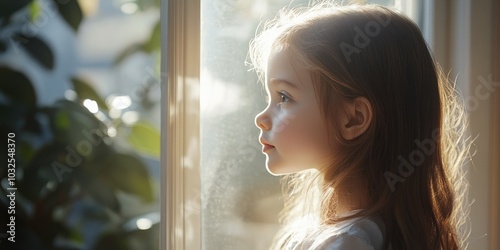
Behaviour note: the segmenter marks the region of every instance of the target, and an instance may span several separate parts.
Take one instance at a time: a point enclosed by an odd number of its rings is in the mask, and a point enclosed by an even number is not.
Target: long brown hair
[[[454,87],[443,75],[435,62],[417,25],[407,17],[387,8],[375,5],[351,6],[333,6],[323,3],[310,8],[282,11],[275,20],[268,23],[260,34],[251,43],[250,58],[258,72],[265,73],[267,57],[273,49],[283,46],[294,52],[296,59],[300,61],[310,70],[321,109],[330,132],[329,137],[333,143],[341,144],[340,149],[332,153],[332,162],[329,167],[316,172],[306,171],[285,177],[285,208],[282,213],[283,228],[276,237],[274,248],[281,249],[294,237],[296,222],[311,217],[320,225],[330,225],[353,218],[377,215],[381,217],[385,225],[385,248],[391,245],[393,249],[457,249],[465,246],[465,235],[462,227],[467,214],[467,207],[464,201],[467,188],[462,167],[468,156],[469,143],[464,137],[467,126],[465,112],[455,93]],[[372,123],[366,132],[353,140],[346,140],[341,136],[337,118],[344,104],[358,97],[365,97],[370,103],[373,110]],[[362,191],[363,209],[347,217],[338,215],[337,205],[349,191],[342,188],[353,179]]]

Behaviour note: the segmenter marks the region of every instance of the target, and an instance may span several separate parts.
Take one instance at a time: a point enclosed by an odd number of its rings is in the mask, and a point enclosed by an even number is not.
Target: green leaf
[[[145,42],[141,44],[136,44],[129,47],[122,52],[118,55],[119,56],[115,59],[114,64],[122,63],[121,62],[131,55],[135,53],[145,51],[143,52],[150,53],[156,50],[159,50],[161,45],[161,29],[160,22],[158,21],[155,25],[148,40]]]
[[[5,17],[10,16],[27,5],[33,1],[34,0],[3,0],[1,1],[0,2],[0,19],[1,19]]]
[[[24,118],[27,112],[27,109],[21,105],[4,105],[0,104],[0,117],[3,117],[0,120],[0,131],[6,134],[12,132],[18,132],[16,133],[22,132],[22,129],[25,124],[25,120]]]
[[[107,134],[107,130],[106,126],[84,107],[83,107],[76,103],[65,100],[61,100],[56,102],[53,108],[48,108],[40,109],[40,112],[48,116],[50,123],[51,130],[54,136],[54,139],[60,143],[63,143],[77,149],[79,143],[92,144],[92,153],[87,157],[97,157],[96,154],[100,154],[105,144],[103,141]]]
[[[40,39],[36,37],[30,37],[23,35],[25,34],[17,33],[13,35],[13,39],[24,47],[32,58],[38,62],[47,69],[51,70],[54,66],[54,57],[52,52],[49,46],[45,42]]]
[[[50,182],[57,186],[63,181],[69,179],[75,169],[73,166],[69,166],[66,162],[67,153],[62,145],[54,144],[47,144],[38,150],[24,169],[24,176],[21,182],[18,181],[19,189],[25,196],[31,200],[36,200],[41,197],[41,193],[46,185]]]
[[[84,230],[80,230],[82,229],[78,227],[71,227],[67,229],[67,235],[68,239],[72,242],[77,242],[81,244],[83,244],[85,241],[84,234],[83,236]],[[61,250],[66,249],[64,248],[62,249],[52,249],[55,250]],[[74,249],[75,248],[70,247],[66,247],[70,249]]]
[[[132,55],[135,53],[144,51],[144,44],[137,44],[130,46],[127,48],[117,56],[113,63],[115,64],[119,64],[120,63],[124,60],[131,55]]]
[[[40,6],[38,2],[39,1],[33,1],[29,6],[29,10],[32,22],[35,22],[38,17],[40,16],[41,10]]]
[[[23,129],[26,132],[31,132],[40,135],[44,134],[43,133],[41,125],[38,119],[37,118],[37,113],[38,113],[36,109],[29,109],[24,118],[25,122]]]
[[[120,204],[114,192],[113,188],[104,182],[102,180],[99,176],[88,176],[87,181],[83,182],[82,185],[83,190],[95,199],[96,202],[107,207],[115,212],[119,213],[121,209]]]
[[[3,42],[5,41],[0,41],[0,53],[2,53],[6,51],[7,49],[7,47],[5,43]]]
[[[55,3],[62,17],[74,31],[77,31],[81,22],[83,18],[83,14],[77,0],[54,0]]]
[[[150,37],[146,43],[144,45],[144,50],[149,53],[150,53],[161,48],[161,23],[159,20],[155,25],[152,32]]]
[[[17,163],[21,165],[25,165],[30,161],[32,160],[36,153],[37,152],[33,144],[35,144],[33,142],[29,141],[19,141],[21,142],[16,142],[16,154],[17,160],[16,158]]]
[[[129,47],[119,54],[117,58],[114,60],[114,64],[118,64],[131,55],[138,52],[143,52],[150,53],[160,49],[161,47],[161,24],[159,20],[155,25],[149,38],[147,41],[141,44],[135,44]]]
[[[57,113],[54,120],[54,123],[56,130],[65,130],[69,129],[70,125],[70,123],[69,112],[65,112],[63,111]]]
[[[15,101],[16,104],[22,104],[26,106],[26,108],[35,108],[37,100],[36,96],[35,91],[29,79],[22,73],[18,71],[5,67],[0,67],[0,92],[7,97],[13,102]]]
[[[131,126],[131,131],[128,136],[127,140],[136,150],[154,157],[160,157],[160,132],[156,128],[149,124],[145,122],[139,122]]]
[[[110,154],[101,162],[99,171],[101,171],[100,176],[110,185],[125,192],[137,195],[147,202],[152,202],[154,199],[148,173],[145,164],[137,158],[131,155],[118,153]]]
[[[129,241],[134,240],[134,237],[127,237],[123,232],[117,231],[109,231],[100,235],[93,248],[95,250],[107,250],[112,249],[129,250],[133,249],[132,245],[135,245],[133,244],[129,244]],[[143,247],[145,246],[140,246]]]
[[[77,94],[80,100],[82,101],[86,99],[88,99],[96,101],[100,109],[107,110],[105,111],[109,110],[109,109],[105,102],[96,91],[92,88],[90,84],[85,81],[81,79],[76,78],[72,78],[71,81],[73,85],[74,90]]]

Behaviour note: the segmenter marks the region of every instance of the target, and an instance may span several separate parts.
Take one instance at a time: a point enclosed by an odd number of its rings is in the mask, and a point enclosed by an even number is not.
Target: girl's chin
[[[267,169],[268,173],[274,176],[282,176],[287,174],[288,173],[277,172],[272,170],[268,168]]]
[[[300,169],[291,167],[283,166],[275,166],[267,164],[266,167],[267,170],[271,175],[276,176],[281,176],[290,174],[294,174],[303,170],[306,170],[304,169]]]
[[[267,164],[266,163],[266,168],[269,173],[274,176],[281,176],[287,174],[287,171],[282,171],[284,170],[283,167],[279,166],[275,166]]]

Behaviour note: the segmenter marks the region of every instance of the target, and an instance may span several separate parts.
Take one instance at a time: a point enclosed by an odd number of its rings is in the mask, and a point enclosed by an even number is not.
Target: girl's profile
[[[309,8],[284,10],[274,19],[268,22],[251,44],[250,53],[251,62],[263,81],[268,97],[268,105],[255,119],[266,159],[266,167],[270,174],[284,176],[284,193],[285,205],[281,219],[283,226],[276,236],[272,249],[457,249],[465,247],[464,223],[468,210],[463,201],[467,190],[462,167],[468,155],[468,143],[463,137],[467,126],[463,108],[456,95],[453,84],[447,81],[434,60],[418,27],[412,20],[393,10],[376,5],[335,6],[331,4],[321,3]]]

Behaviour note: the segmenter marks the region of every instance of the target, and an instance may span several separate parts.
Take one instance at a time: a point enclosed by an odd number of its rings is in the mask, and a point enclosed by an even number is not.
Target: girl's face
[[[271,174],[278,175],[293,173],[307,169],[324,167],[328,163],[332,152],[328,142],[328,135],[324,120],[322,116],[312,83],[310,72],[297,60],[293,61],[289,51],[282,49],[271,54],[268,64],[265,86],[269,100],[266,109],[256,116],[255,123],[261,129],[260,141],[263,146],[263,153],[267,156],[266,167]]]

